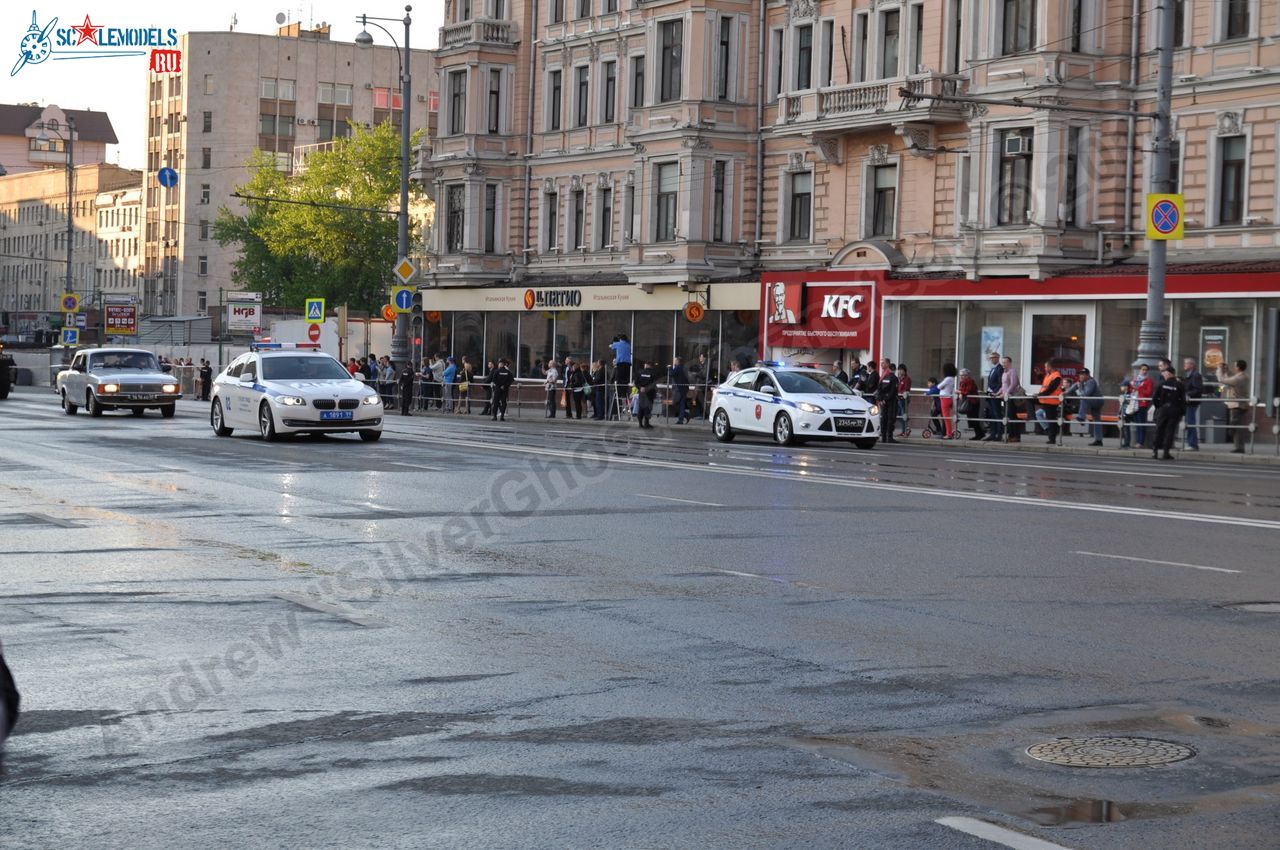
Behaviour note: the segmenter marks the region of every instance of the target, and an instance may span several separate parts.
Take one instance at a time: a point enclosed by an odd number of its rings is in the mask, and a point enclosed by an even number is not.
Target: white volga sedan
[[[364,441],[376,441],[381,437],[384,411],[381,399],[374,389],[351,377],[347,370],[332,356],[301,344],[289,348],[285,344],[261,345],[235,359],[214,381],[211,396],[210,424],[216,436],[227,437],[237,428],[254,429],[266,442],[286,434],[317,434],[357,432]]]
[[[739,431],[771,434],[777,443],[784,445],[811,440],[848,440],[861,449],[870,449],[878,442],[880,427],[880,408],[831,375],[817,368],[794,367],[776,363],[760,363],[733,375],[715,390],[711,406],[712,433],[721,442],[730,442]]]

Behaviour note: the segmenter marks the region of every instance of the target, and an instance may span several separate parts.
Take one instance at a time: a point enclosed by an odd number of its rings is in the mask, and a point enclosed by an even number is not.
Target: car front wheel
[[[870,438],[868,439],[857,439],[852,441],[857,448],[861,450],[869,450],[875,447],[877,443],[876,438]]]
[[[101,404],[97,399],[95,394],[91,390],[86,392],[86,402],[85,407],[87,412],[94,417],[100,417],[103,413],[103,409]]]
[[[62,403],[63,409],[66,415],[75,415],[78,409],[76,404],[72,403],[65,389],[62,393]]]
[[[260,406],[258,419],[260,431],[262,439],[267,442],[274,441],[277,437],[276,431],[272,414],[268,404],[265,402]]]
[[[374,442],[379,440],[382,435],[382,431],[368,430],[363,430],[359,432],[362,440],[366,442]]]
[[[211,407],[210,422],[212,428],[216,436],[221,437],[227,437],[232,435],[233,429],[226,427],[222,405],[220,399],[215,399]]]
[[[171,403],[172,404],[163,405],[159,408],[163,418],[173,418],[176,412],[176,405]]]
[[[728,416],[724,409],[720,409],[716,411],[713,420],[713,434],[718,441],[727,443],[733,440],[735,435],[730,425]]]
[[[137,407],[132,409],[132,415],[136,417],[142,417],[146,414],[146,409],[141,407]]]
[[[794,435],[792,423],[790,417],[785,413],[780,413],[775,421],[773,431],[775,442],[783,446],[791,445],[794,441]]]

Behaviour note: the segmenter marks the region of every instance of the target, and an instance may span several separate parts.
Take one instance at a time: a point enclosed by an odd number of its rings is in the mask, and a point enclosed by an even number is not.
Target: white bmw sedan
[[[362,382],[354,379],[332,355],[302,347],[288,348],[276,344],[272,347],[261,345],[234,360],[214,381],[211,397],[210,425],[218,437],[230,436],[236,428],[255,429],[266,442],[285,434],[317,434],[357,432],[364,441],[376,441],[381,437],[384,409],[378,393]]]
[[[717,440],[728,443],[739,432],[753,432],[772,435],[777,443],[784,445],[811,440],[849,440],[860,449],[870,449],[878,442],[880,427],[880,408],[828,373],[816,368],[792,367],[774,363],[760,363],[753,367],[737,372],[715,390],[711,408],[712,431]]]

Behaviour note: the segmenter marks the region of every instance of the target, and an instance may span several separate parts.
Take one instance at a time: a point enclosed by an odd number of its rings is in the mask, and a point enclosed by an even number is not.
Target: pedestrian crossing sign
[[[325,317],[325,299],[321,298],[310,298],[306,300],[306,319],[310,322],[323,322]]]

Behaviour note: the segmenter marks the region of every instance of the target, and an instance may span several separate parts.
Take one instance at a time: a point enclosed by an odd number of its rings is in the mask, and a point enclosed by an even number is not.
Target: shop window
[[[633,357],[633,375],[646,359],[655,363],[664,383],[667,368],[671,362],[673,353],[676,310],[664,310],[662,311],[638,311],[634,314]]]
[[[900,19],[901,15],[899,11],[894,10],[883,13],[881,17],[881,36],[880,45],[881,57],[880,78],[891,78],[899,75]]]
[[[656,223],[655,234],[655,242],[671,241],[676,238],[676,223],[678,204],[679,176],[679,163],[665,163],[657,166],[657,185],[655,219]]]
[[[680,99],[682,90],[682,57],[683,21],[679,20],[663,21],[659,26],[659,49],[660,59],[659,102],[667,102]]]
[[[1244,206],[1246,150],[1246,136],[1234,136],[1219,139],[1218,225],[1238,225],[1243,224]]]
[[[896,165],[874,166],[872,184],[873,188],[870,236],[891,238],[895,235],[896,217],[896,195],[898,176],[898,169]]]
[[[541,378],[547,360],[552,356],[554,349],[554,314],[534,313],[519,315],[519,329],[520,349],[517,361],[517,376]],[[537,370],[533,368],[535,364],[540,364]]]
[[[563,311],[556,314],[554,354],[561,359],[567,356],[582,364],[583,368],[588,370],[592,359],[592,313],[588,311]]]
[[[1074,377],[1085,365],[1092,341],[1087,338],[1088,317],[1082,312],[1076,313],[1037,314],[1031,316],[1031,331],[1030,360],[1020,372],[1025,386],[1040,386],[1045,375],[1044,363],[1048,362],[1068,377]]]
[[[478,378],[484,367],[484,335],[485,313],[474,311],[460,311],[453,314],[452,353],[460,370],[463,365],[463,357],[467,357]]]
[[[722,311],[720,350],[717,357],[708,359],[713,360],[716,373],[721,376],[727,375],[730,367],[745,368],[756,361],[760,342],[760,312],[755,310]]]
[[[800,172],[789,175],[789,209],[787,236],[789,242],[809,242],[812,237],[812,197],[813,177],[812,172]]]
[[[974,375],[983,378],[981,384],[985,389],[985,378],[991,367],[988,355],[991,351],[1011,358],[1020,375],[1024,373],[1024,364],[1019,362],[1022,355],[1021,339],[1023,312],[1021,303],[1001,301],[977,301],[960,303],[960,327],[958,335],[961,347],[956,365],[970,368]],[[917,374],[915,363],[905,359],[914,378]],[[917,377],[916,382],[922,387],[927,385]]]
[[[1036,0],[1002,0],[1002,10],[1001,23],[1002,27],[1001,48],[1002,55],[1011,55],[1031,51],[1035,45],[1035,34]]]
[[[1135,331],[1145,318],[1145,302],[1140,300],[1125,300],[1119,301],[1103,300],[1098,302],[1098,334],[1097,359],[1093,373],[1105,395],[1118,395],[1120,383],[1133,372],[1132,366],[1137,356],[1137,335]]]
[[[519,314],[505,311],[488,312],[485,317],[485,361],[496,361],[501,358],[510,358],[514,364],[517,358],[517,337],[519,321]]]
[[[1000,146],[1000,164],[998,194],[998,213],[997,224],[1002,225],[1024,225],[1029,222],[1032,197],[1031,179],[1032,175],[1032,144],[1033,132],[1031,128],[1000,131],[998,135]]]
[[[957,353],[955,348],[957,324],[957,302],[946,301],[942,302],[903,302],[901,308],[899,359],[908,364],[915,386],[925,387],[929,377],[941,380],[943,364],[957,362]]]
[[[446,227],[445,232],[446,238],[445,253],[460,253],[464,246],[465,224],[465,185],[458,184],[448,186],[446,198]]]
[[[1253,354],[1255,344],[1254,301],[1243,299],[1187,299],[1177,301],[1176,362],[1181,370],[1181,358],[1190,357],[1196,360],[1207,380],[1213,380],[1218,366],[1242,359],[1251,364],[1249,372],[1255,372]]]

